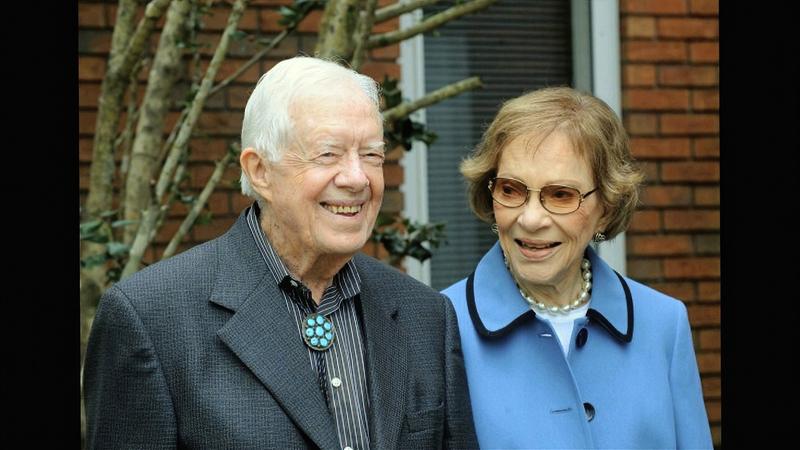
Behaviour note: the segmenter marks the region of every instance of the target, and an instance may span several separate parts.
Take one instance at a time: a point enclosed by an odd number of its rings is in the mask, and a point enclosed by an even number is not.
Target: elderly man
[[[333,63],[306,56],[282,61],[261,78],[248,101],[242,124],[242,191],[256,200],[223,236],[147,268],[110,288],[100,301],[87,352],[84,379],[89,448],[198,448],[209,449],[322,448],[326,449],[477,448],[454,310],[445,297],[382,263],[358,253],[368,239],[382,201],[384,148],[377,89],[374,80]]]

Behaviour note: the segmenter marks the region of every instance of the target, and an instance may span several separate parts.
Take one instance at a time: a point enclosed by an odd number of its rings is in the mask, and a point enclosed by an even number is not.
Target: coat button
[[[588,402],[584,402],[583,405],[584,405],[585,413],[587,420],[588,421],[592,421],[595,415],[595,410],[594,406],[590,403]]]
[[[587,328],[582,328],[578,333],[576,339],[576,346],[579,348],[583,347],[586,343],[588,336],[588,332]]]

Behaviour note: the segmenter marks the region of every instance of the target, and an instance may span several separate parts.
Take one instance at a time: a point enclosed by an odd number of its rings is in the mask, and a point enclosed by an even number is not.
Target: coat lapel
[[[407,347],[398,322],[399,309],[394,301],[403,294],[386,291],[392,287],[382,285],[379,280],[374,280],[366,259],[356,254],[356,261],[361,281],[361,292],[359,299],[365,333],[367,376],[370,388],[370,406],[369,423],[371,448],[397,448],[400,429],[405,412],[405,401],[407,378]]]
[[[257,250],[243,213],[232,229],[219,242],[219,273],[211,301],[233,311],[233,315],[217,334],[242,362],[264,385],[289,416],[321,449],[332,449],[339,447],[335,426],[310,365],[306,349],[302,343],[293,319],[289,315],[282,296],[267,269],[265,262]]]

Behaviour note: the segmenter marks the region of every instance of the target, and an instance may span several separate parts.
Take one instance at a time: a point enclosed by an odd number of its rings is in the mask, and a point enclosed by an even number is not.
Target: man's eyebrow
[[[378,150],[382,151],[385,147],[385,143],[382,141],[374,141],[364,145],[362,148],[370,150]]]

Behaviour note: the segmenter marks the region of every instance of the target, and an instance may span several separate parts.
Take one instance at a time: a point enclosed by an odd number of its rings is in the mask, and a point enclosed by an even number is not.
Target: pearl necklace
[[[504,261],[515,282],[515,284],[523,298],[528,302],[530,306],[552,314],[566,314],[581,307],[589,302],[591,296],[589,292],[592,286],[591,278],[592,280],[591,264],[589,260],[585,258],[581,261],[582,283],[581,290],[575,301],[563,306],[549,306],[542,302],[536,300],[526,292],[514,278],[504,254]]]

